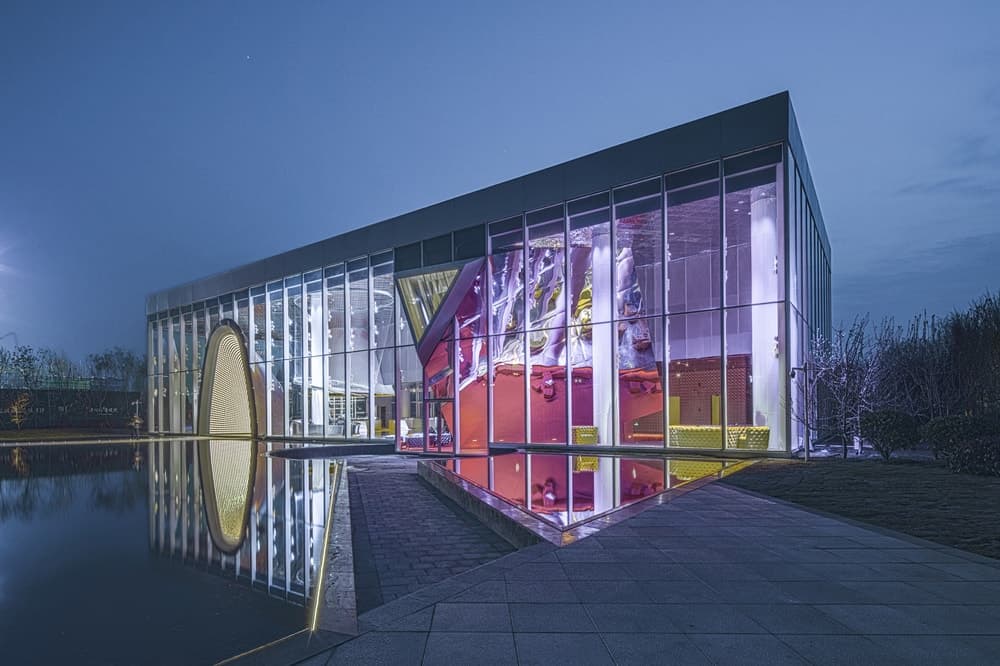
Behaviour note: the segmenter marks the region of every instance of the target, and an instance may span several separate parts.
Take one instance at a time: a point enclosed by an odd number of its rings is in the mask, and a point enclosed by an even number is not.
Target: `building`
[[[153,432],[187,433],[197,430],[200,377],[208,336],[221,320],[232,319],[246,338],[257,430],[262,437],[337,440],[394,440],[401,451],[485,453],[490,444],[588,445],[685,449],[749,449],[785,453],[802,446],[800,372],[792,376],[811,337],[830,330],[830,247],[788,93],[781,93],[148,297],[150,424]]]

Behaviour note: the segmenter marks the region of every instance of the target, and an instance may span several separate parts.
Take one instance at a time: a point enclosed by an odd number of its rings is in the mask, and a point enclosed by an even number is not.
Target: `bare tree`
[[[22,387],[31,390],[36,389],[38,385],[40,366],[38,357],[34,349],[28,345],[18,345],[13,352],[13,366],[16,373],[18,374]]]
[[[835,329],[832,339],[819,345],[811,351],[816,375],[817,392],[822,403],[818,409],[821,425],[843,443],[843,457],[847,457],[848,446],[855,436],[860,436],[860,421],[862,414],[871,409],[876,399],[878,374],[880,370],[878,356],[873,353],[873,338],[869,331],[868,317],[858,317],[847,330],[841,328]]]
[[[14,352],[4,347],[0,347],[0,389],[7,387],[9,382],[9,373],[13,371],[14,365]]]
[[[27,420],[28,414],[28,410],[30,403],[30,395],[26,392],[21,392],[12,402],[9,407],[9,418],[19,431]]]

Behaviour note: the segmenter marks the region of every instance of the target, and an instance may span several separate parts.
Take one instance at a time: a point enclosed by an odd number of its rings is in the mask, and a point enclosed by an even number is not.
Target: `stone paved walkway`
[[[711,484],[561,549],[546,543],[532,546],[383,605],[359,618],[363,634],[306,662],[310,664],[648,664],[652,663],[987,664],[1000,662],[1000,562],[910,538],[858,526],[718,484]]]
[[[357,456],[348,459],[348,469],[354,553],[356,595],[359,614],[511,552],[512,546],[458,507],[429,488],[416,476],[416,459],[402,456]]]

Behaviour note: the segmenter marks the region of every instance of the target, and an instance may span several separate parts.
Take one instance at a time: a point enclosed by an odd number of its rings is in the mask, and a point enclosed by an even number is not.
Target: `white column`
[[[752,317],[752,363],[753,425],[771,427],[770,445],[774,445],[781,438],[782,428],[779,409],[781,377],[777,306],[755,307]],[[751,303],[762,303],[776,301],[778,293],[779,261],[777,226],[777,201],[774,185],[751,188],[750,224],[751,240]]]

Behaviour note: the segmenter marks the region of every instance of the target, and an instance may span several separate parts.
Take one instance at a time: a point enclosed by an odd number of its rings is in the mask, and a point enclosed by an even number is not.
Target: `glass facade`
[[[789,371],[801,365],[810,338],[830,332],[830,256],[810,183],[804,182],[789,144],[776,144],[650,177],[466,229],[425,242],[333,262],[205,301],[149,316],[150,426],[156,432],[191,432],[196,420],[198,386],[205,340],[220,317],[234,317],[247,338],[260,432],[275,437],[353,441],[390,440],[406,451],[485,454],[490,443],[727,449],[785,452],[802,446],[800,429],[793,418],[802,388]],[[458,276],[477,261],[474,279]]]
[[[227,554],[220,551],[212,537],[206,515],[207,508],[201,488],[203,475],[217,473],[200,465],[197,441],[173,440],[148,444],[149,532],[151,550],[166,556],[176,557],[202,569],[226,576],[295,603],[305,605],[316,587],[323,559],[324,535],[337,482],[336,462],[314,460],[299,461],[265,456],[265,452],[280,450],[284,444],[256,443],[257,466],[251,489],[246,531],[235,553]]]

